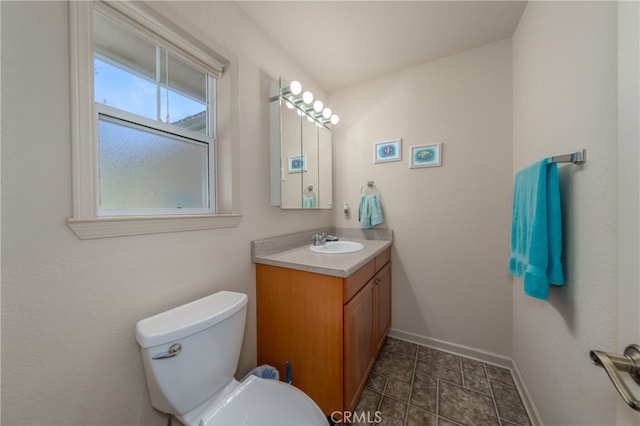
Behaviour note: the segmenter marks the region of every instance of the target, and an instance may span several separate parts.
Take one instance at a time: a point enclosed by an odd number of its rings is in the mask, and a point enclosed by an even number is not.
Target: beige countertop
[[[326,254],[314,252],[310,249],[311,243],[306,243],[301,246],[280,251],[274,253],[254,254],[253,261],[257,263],[317,273],[346,278],[387,248],[392,245],[392,239],[368,239],[362,238],[340,237],[340,241],[352,241],[362,243],[364,248],[358,252],[342,254]]]

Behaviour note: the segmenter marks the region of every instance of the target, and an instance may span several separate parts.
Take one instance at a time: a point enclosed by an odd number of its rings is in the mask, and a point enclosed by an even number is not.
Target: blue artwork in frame
[[[288,173],[301,173],[307,171],[307,167],[306,154],[302,154],[304,155],[292,156],[288,157]]]
[[[410,168],[434,167],[441,166],[441,143],[435,143],[426,145],[412,146],[411,150]]]
[[[402,157],[401,146],[401,139],[392,140],[374,143],[374,163],[389,162],[396,161],[400,161]]]

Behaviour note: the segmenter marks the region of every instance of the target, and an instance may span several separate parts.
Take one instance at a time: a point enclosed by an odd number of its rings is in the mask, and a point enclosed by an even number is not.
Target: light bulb
[[[324,106],[322,101],[321,100],[317,100],[313,103],[313,107],[316,112],[320,112],[322,111]]]
[[[323,117],[327,119],[329,119],[331,117],[332,113],[331,109],[327,107],[328,108],[324,108],[323,113]]]
[[[302,96],[303,102],[307,104],[311,104],[313,101],[313,94],[309,91],[305,91]]]
[[[294,95],[299,95],[302,91],[302,86],[300,82],[296,81],[292,81],[289,86],[289,88],[290,92]]]
[[[307,115],[307,118],[310,123],[313,123],[314,121],[314,119],[310,116]]]
[[[334,113],[331,117],[331,122],[333,125],[337,125],[339,122],[339,116],[335,114]]]
[[[286,100],[285,99],[285,104],[287,108],[292,109],[294,108],[294,105],[290,99]]]

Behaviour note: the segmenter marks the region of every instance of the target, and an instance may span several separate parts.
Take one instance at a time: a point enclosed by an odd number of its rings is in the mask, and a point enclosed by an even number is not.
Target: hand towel
[[[362,228],[365,229],[371,228],[379,224],[383,223],[383,216],[381,206],[376,192],[370,195],[362,194],[361,196],[358,214],[358,219]]]
[[[509,261],[509,272],[524,281],[524,293],[532,297],[544,300],[548,298],[549,284],[558,285],[564,284],[564,275],[561,261],[562,247],[562,226],[559,182],[557,164],[544,159],[518,172],[515,177],[512,215],[511,238],[511,255]]]
[[[315,200],[314,196],[303,196],[302,203],[302,208],[315,208]]]

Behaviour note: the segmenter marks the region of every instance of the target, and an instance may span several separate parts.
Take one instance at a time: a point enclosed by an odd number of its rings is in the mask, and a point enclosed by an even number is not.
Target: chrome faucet
[[[313,235],[312,237],[312,241],[314,246],[320,246],[325,245],[327,240],[326,238],[326,234],[327,233],[323,232],[322,233]]]

